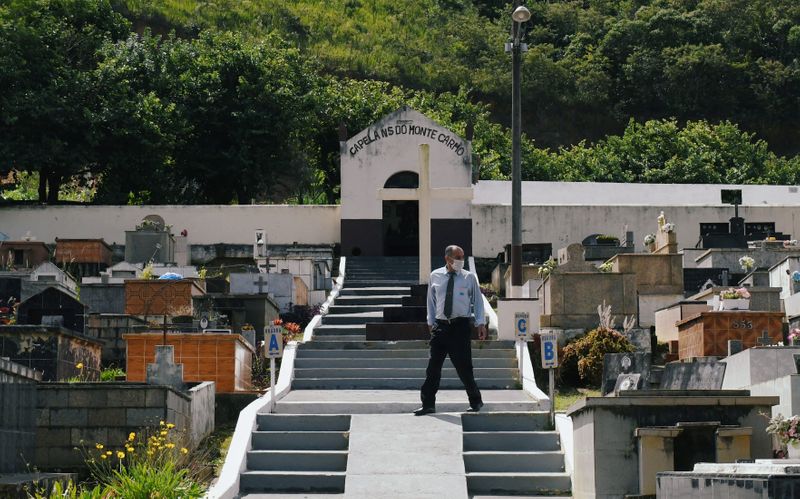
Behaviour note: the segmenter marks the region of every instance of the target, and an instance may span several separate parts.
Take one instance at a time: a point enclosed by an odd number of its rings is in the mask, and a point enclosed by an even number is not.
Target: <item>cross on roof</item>
[[[254,281],[253,284],[258,286],[258,292],[259,294],[263,294],[265,292],[263,288],[267,288],[268,291],[268,282],[264,280],[264,276],[263,274],[259,274],[258,280]]]
[[[419,187],[415,189],[387,188],[379,189],[378,196],[380,200],[419,200],[419,280],[421,284],[427,283],[431,270],[430,256],[431,252],[431,203],[432,199],[449,200],[471,200],[473,196],[473,187],[437,188],[431,188],[429,160],[430,156],[430,144],[419,144],[419,150],[420,166]]]
[[[768,331],[764,330],[761,337],[757,338],[757,341],[758,345],[763,346],[770,346],[774,344],[769,336]]]

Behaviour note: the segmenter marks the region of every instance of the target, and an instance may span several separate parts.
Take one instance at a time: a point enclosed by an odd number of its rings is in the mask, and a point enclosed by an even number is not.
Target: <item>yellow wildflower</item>
[[[104,454],[99,457],[102,459],[107,459],[107,456]]]
[[[186,454],[189,452],[187,448],[181,448],[180,451],[181,453]]]
[[[159,424],[161,425],[159,426],[164,426],[165,424],[165,423],[162,419]]]
[[[166,429],[171,429],[175,427],[176,426],[172,423],[167,423],[166,427],[168,428]]]
[[[125,457],[125,453],[121,451],[117,451],[117,453],[116,455],[118,459],[123,459]]]
[[[112,456],[113,452],[109,450],[108,452],[107,450],[105,454],[110,456],[111,454]]]
[[[103,444],[98,443],[97,442],[96,447],[98,450],[102,450],[104,448]]]
[[[78,369],[82,369],[84,368],[84,364],[81,362],[80,362],[74,366]]]
[[[175,444],[173,443],[168,443],[164,446],[167,448],[171,449],[175,447]]]
[[[168,432],[165,430],[164,430],[160,432],[160,435],[164,436],[167,435]]]
[[[131,432],[128,437],[128,441],[133,441],[135,439],[136,435],[134,432]]]
[[[126,446],[126,451],[130,453],[133,453],[135,451],[134,447],[128,446]]]

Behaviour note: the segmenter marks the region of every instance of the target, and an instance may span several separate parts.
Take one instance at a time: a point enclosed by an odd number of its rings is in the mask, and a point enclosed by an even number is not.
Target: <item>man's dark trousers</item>
[[[437,321],[431,330],[432,336],[430,343],[430,356],[426,374],[426,379],[421,389],[421,398],[423,407],[435,407],[436,394],[439,388],[441,377],[441,369],[448,354],[459,376],[466,389],[470,406],[474,406],[482,402],[481,395],[474,378],[471,351],[471,337],[472,327],[469,319],[454,319],[451,323]]]

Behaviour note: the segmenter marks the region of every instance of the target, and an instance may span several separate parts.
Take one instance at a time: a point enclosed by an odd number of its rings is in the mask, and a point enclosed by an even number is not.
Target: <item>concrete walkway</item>
[[[467,497],[467,489],[462,451],[462,430],[460,414],[437,414],[419,417],[408,414],[372,414],[368,415],[353,415],[351,422],[351,433],[345,492],[345,498],[363,499],[381,497],[390,497],[398,499],[462,499]]]

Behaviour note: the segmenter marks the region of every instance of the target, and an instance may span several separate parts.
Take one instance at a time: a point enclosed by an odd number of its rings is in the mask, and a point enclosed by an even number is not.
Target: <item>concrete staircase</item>
[[[247,471],[241,474],[240,491],[241,495],[271,493],[344,493],[348,455],[350,420],[350,415],[291,415],[259,414],[257,419],[258,429],[252,433],[252,449],[247,454]]]
[[[493,495],[534,496],[538,495],[557,496],[569,496],[571,488],[570,477],[565,471],[563,454],[561,450],[558,432],[548,430],[548,412],[510,412],[503,413],[462,414],[464,463],[468,490],[472,496]]]
[[[314,341],[299,346],[292,389],[373,389],[418,390],[424,382],[429,353],[427,341],[365,341],[366,323],[383,321],[383,309],[400,305],[403,296],[410,296],[410,285],[417,282],[417,259],[388,257],[384,258],[348,258],[345,284],[334,304],[315,331]],[[476,381],[481,389],[514,389],[519,387],[513,341],[484,341],[473,344],[473,362]],[[448,357],[442,373],[441,389],[464,389]]]

